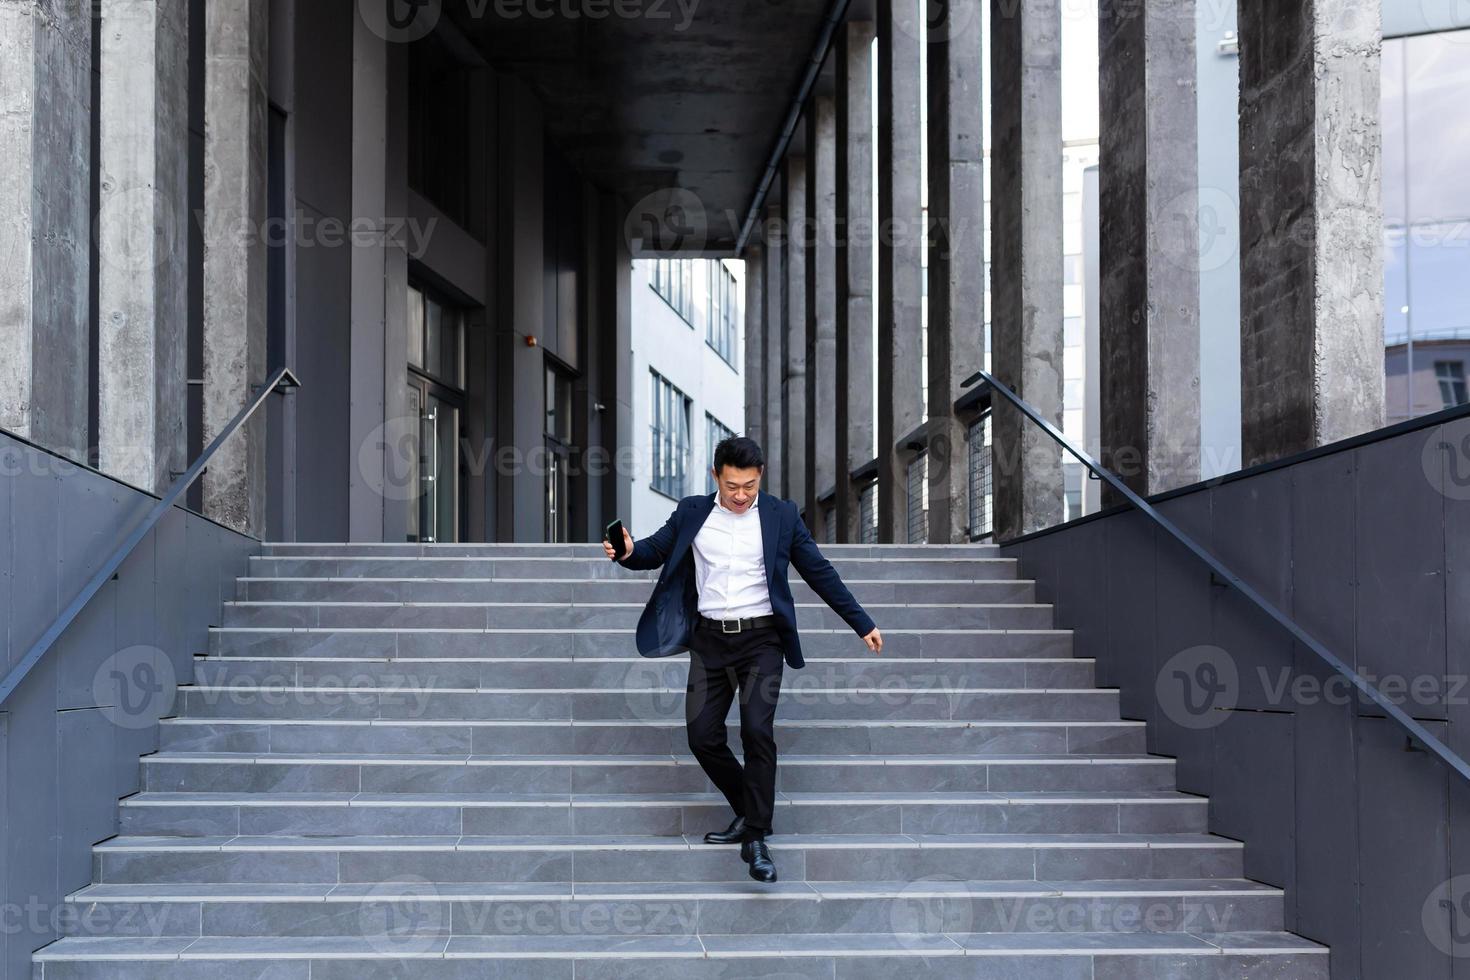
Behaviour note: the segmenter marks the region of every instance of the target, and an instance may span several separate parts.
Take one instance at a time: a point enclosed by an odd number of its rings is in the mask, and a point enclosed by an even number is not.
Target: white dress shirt
[[[758,497],[745,512],[737,514],[722,505],[716,491],[713,509],[693,541],[699,614],[712,619],[734,619],[771,615],[772,609],[764,566],[762,533],[758,511]]]

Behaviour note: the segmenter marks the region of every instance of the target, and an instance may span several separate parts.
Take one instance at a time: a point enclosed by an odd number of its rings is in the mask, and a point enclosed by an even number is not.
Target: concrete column
[[[808,286],[805,242],[809,233],[806,196],[807,162],[804,156],[791,156],[786,159],[783,195],[784,220],[787,236],[785,255],[786,287],[786,330],[782,337],[783,360],[782,387],[782,462],[781,471],[783,496],[804,507],[806,502],[805,457],[808,450],[806,439],[806,350],[807,322],[806,293]]]
[[[213,0],[206,7],[206,83],[204,281],[204,440],[207,445],[229,422],[265,379],[268,251],[264,230],[267,212],[268,103],[267,98],[268,0]],[[215,454],[203,479],[205,514],[242,532],[265,533],[265,415],[259,413]]]
[[[498,87],[499,169],[497,203],[498,216],[499,320],[497,327],[497,452],[504,452],[509,463],[497,458],[498,488],[498,532],[501,541],[536,542],[546,541],[545,472],[540,450],[544,445],[544,383],[545,357],[539,346],[531,346],[527,340],[545,333],[544,179],[544,133],[542,107],[521,81],[506,77]]]
[[[934,0],[930,5],[930,42],[927,49],[929,240],[928,278],[928,394],[931,437],[928,456],[929,542],[939,544],[968,541],[968,459],[965,424],[954,413],[954,403],[961,393],[960,383],[984,363],[984,201],[982,0]]]
[[[780,206],[768,205],[763,223],[763,242],[765,254],[764,297],[765,308],[764,325],[766,341],[764,356],[765,395],[763,408],[765,440],[762,444],[767,464],[763,484],[771,493],[783,493],[783,399],[784,348],[787,317],[785,263],[787,244]]]
[[[836,501],[838,542],[855,544],[859,539],[859,499],[849,474],[872,458],[874,423],[873,384],[873,274],[872,85],[871,78],[874,23],[862,20],[842,26],[836,62],[836,89],[835,224],[837,235],[835,254],[836,311],[835,326],[835,454],[838,468]]]
[[[895,448],[896,441],[919,425],[923,413],[922,356],[922,153],[920,95],[920,40],[922,33],[917,4],[880,0],[876,3],[877,65],[878,295],[877,356],[878,539],[884,543],[907,541],[905,463]]]
[[[1060,13],[1058,0],[991,0],[992,102],[992,373],[1059,427],[1061,423],[1063,378],[1061,106],[1060,87]],[[1059,446],[996,395],[993,430],[995,532],[998,541],[1062,521],[1064,514],[1064,491]]]
[[[1100,95],[1100,392],[1102,461],[1141,493],[1153,493],[1196,482],[1200,476],[1200,348],[1195,0],[1147,0],[1133,8],[1102,4],[1099,27]]]
[[[757,241],[747,247],[745,255],[744,342],[745,420],[744,435],[764,445],[765,433],[765,327],[766,311],[763,288],[765,271],[763,246]]]
[[[347,352],[349,376],[349,442],[353,464],[348,469],[348,540],[384,541],[386,499],[381,489],[388,485],[389,454],[399,451],[392,438],[385,438],[387,374],[386,350],[388,246],[383,229],[387,209],[388,43],[369,27],[364,17],[353,16],[351,132],[352,146],[351,193],[353,221],[372,223],[379,233],[350,245],[350,348]],[[409,430],[395,417],[388,427],[396,432],[416,431],[417,419]],[[393,510],[402,511],[418,501],[393,500]],[[395,359],[394,368],[405,370]]]
[[[188,71],[188,0],[102,0],[100,43],[100,196],[97,220],[98,278],[98,465],[105,473],[146,490],[161,493],[186,467],[188,133],[187,87],[178,83]]]
[[[0,416],[0,427],[84,463],[88,456],[88,388],[90,237],[89,198],[92,95],[92,6],[65,0],[0,1],[0,257]]]
[[[631,350],[632,259],[627,238],[624,233],[624,219],[616,195],[605,192],[602,205],[603,218],[599,228],[603,259],[599,263],[599,299],[603,306],[599,314],[600,326],[598,376],[605,410],[602,414],[602,444],[610,459],[602,489],[603,511],[596,516],[603,524],[595,529],[600,534],[605,523],[617,515],[628,521],[632,508],[632,489],[634,474],[620,449],[635,445],[633,430],[633,385],[646,379],[633,379]]]
[[[1251,466],[1382,426],[1384,413],[1382,329],[1383,267],[1379,116],[1381,29],[1379,5],[1347,0],[1242,0],[1239,6],[1240,69],[1242,465]]]
[[[817,498],[833,485],[837,471],[835,417],[831,409],[835,396],[835,323],[836,309],[835,266],[835,157],[836,127],[834,101],[828,96],[818,96],[813,99],[807,114],[807,140],[809,168],[807,187],[808,234],[806,252],[809,281],[807,290],[806,401],[805,506],[809,527],[820,539],[821,519]]]

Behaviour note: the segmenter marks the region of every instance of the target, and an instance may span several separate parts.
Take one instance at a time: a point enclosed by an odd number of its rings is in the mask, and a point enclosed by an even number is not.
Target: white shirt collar
[[[723,505],[718,490],[713,495],[714,505],[716,509],[733,516],[738,516],[755,511],[758,507],[759,499],[759,492],[747,510],[738,514]]]

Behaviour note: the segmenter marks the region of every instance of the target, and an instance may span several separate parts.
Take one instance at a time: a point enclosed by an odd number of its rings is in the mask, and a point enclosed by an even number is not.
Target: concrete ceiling
[[[821,31],[829,0],[457,0],[445,5],[460,27],[493,64],[524,79],[542,102],[549,134],[571,163],[597,185],[620,193],[630,211],[630,228],[646,222],[645,215],[679,214],[691,233],[675,235],[661,246],[721,255],[731,252]]]

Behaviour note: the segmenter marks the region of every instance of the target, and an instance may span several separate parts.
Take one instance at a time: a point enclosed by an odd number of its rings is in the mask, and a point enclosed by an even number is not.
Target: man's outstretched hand
[[[628,557],[632,552],[634,546],[634,542],[626,527],[623,528],[624,548],[624,558]],[[603,541],[606,556],[610,559],[616,559],[616,554],[610,542],[606,540]]]
[[[880,631],[875,627],[871,632],[862,638],[869,650],[875,654],[880,653],[883,645],[883,640]]]

